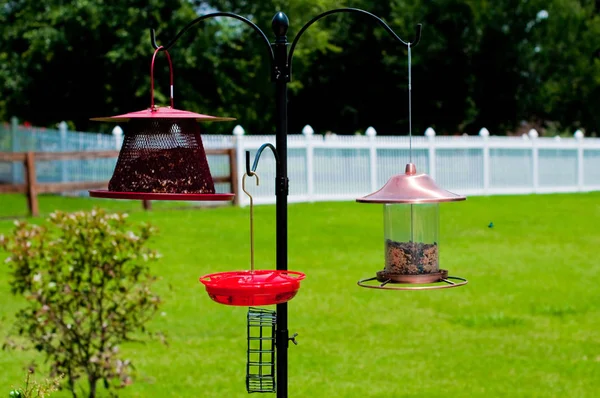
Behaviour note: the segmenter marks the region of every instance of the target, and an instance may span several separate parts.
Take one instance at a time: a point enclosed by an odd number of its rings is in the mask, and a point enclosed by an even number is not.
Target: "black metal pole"
[[[275,43],[272,44],[274,55],[273,81],[275,81],[276,99],[276,148],[279,158],[278,167],[276,171],[276,261],[277,270],[287,270],[288,266],[288,241],[287,204],[288,188],[287,165],[287,84],[289,80],[289,68],[287,62],[287,32],[289,25],[289,20],[283,12],[278,12],[272,20],[272,28],[275,35]],[[276,398],[288,398],[288,352],[289,342],[288,319],[288,310],[287,303],[277,304],[276,333]]]
[[[326,16],[339,13],[356,13],[368,16],[375,19],[383,28],[402,44],[414,46],[419,42],[421,34],[421,24],[417,25],[415,40],[411,43],[403,41],[382,19],[364,10],[349,8],[343,8],[327,11],[313,18],[302,27],[293,40],[288,54],[287,32],[289,25],[289,20],[283,12],[279,12],[273,17],[272,28],[275,35],[275,42],[271,43],[259,27],[244,17],[228,12],[219,12],[206,15],[197,18],[184,27],[163,49],[168,50],[183,33],[199,22],[214,17],[230,17],[246,23],[260,35],[267,47],[272,64],[272,80],[275,84],[276,102],[276,186],[276,266],[277,270],[288,270],[288,241],[287,198],[289,190],[287,172],[287,140],[288,126],[287,113],[288,109],[287,96],[287,85],[291,78],[291,66],[293,53],[300,37],[311,25]],[[288,398],[288,350],[289,346],[288,313],[287,303],[277,304],[276,331],[276,383],[277,398]],[[265,143],[258,152],[252,170],[256,169],[260,154],[265,147],[269,147],[273,150],[273,146]],[[155,31],[151,29],[151,39],[152,45],[155,49],[159,48],[155,39]],[[250,170],[249,156],[246,161],[246,169]]]

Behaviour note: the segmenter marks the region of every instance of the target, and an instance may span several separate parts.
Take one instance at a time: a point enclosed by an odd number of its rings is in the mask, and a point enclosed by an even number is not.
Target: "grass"
[[[598,252],[600,245],[600,193],[489,197],[471,197],[465,202],[441,205],[441,263],[451,274],[468,278],[466,287],[436,291],[404,292],[357,288],[356,281],[373,275],[383,264],[382,206],[348,203],[293,204],[289,206],[289,269],[307,273],[300,292],[289,304],[289,332],[298,334],[298,346],[291,345],[289,352],[289,397],[596,397],[600,388],[600,268]],[[152,243],[165,256],[153,268],[163,278],[155,285],[165,301],[162,316],[157,316],[150,326],[168,333],[169,347],[156,342],[129,344],[122,349],[137,367],[136,382],[119,394],[125,397],[245,397],[246,308],[222,306],[210,300],[198,280],[200,274],[249,268],[249,209],[229,207],[173,211],[158,205],[152,212],[142,212],[139,203],[75,198],[41,197],[41,210],[90,208],[96,204],[129,211],[134,221],[148,221],[159,227],[160,233]],[[256,268],[275,268],[275,206],[260,206],[255,209]],[[19,383],[30,360],[39,358],[36,353],[0,352],[0,389],[8,392],[10,385]],[[10,296],[5,270],[0,270],[0,338],[6,334],[22,298]],[[26,208],[20,196],[0,196],[0,211],[10,215],[8,209]],[[0,219],[0,233],[10,232],[13,223]]]

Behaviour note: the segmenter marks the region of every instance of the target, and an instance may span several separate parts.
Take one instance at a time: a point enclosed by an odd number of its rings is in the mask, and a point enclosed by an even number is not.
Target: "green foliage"
[[[413,131],[418,134],[431,125],[439,134],[474,133],[485,126],[494,134],[502,134],[527,121],[539,125],[558,123],[561,130],[583,128],[589,133],[600,131],[600,115],[595,111],[600,105],[600,19],[597,2],[590,0],[509,0],[487,1],[459,0],[351,0],[344,2],[329,0],[263,1],[201,0],[128,0],[116,2],[42,0],[38,1],[12,0],[0,9],[0,82],[0,120],[15,115],[36,125],[51,125],[61,120],[72,121],[79,130],[109,130],[113,126],[89,122],[89,117],[111,115],[143,109],[149,106],[149,64],[153,51],[148,36],[150,26],[156,28],[158,44],[166,45],[190,20],[216,10],[236,13],[254,21],[272,42],[271,20],[276,11],[284,11],[291,21],[287,38],[291,42],[304,24],[319,13],[336,8],[357,7],[381,17],[403,39],[412,40],[416,23],[423,23],[422,41],[413,51]],[[346,135],[373,125],[380,134],[404,134],[408,131],[407,52],[375,20],[362,14],[332,14],[315,23],[302,36],[294,52],[292,80],[290,84],[289,132],[299,132],[305,124],[311,124],[317,132],[331,131]],[[248,133],[272,134],[275,123],[275,106],[268,57],[263,39],[245,23],[221,16],[195,24],[170,50],[174,62],[176,107],[202,113],[236,117]],[[155,74],[157,103],[167,104],[167,63],[159,58]],[[233,126],[229,123],[207,124],[204,133],[230,133]]]
[[[0,105],[0,119],[15,116],[38,125],[50,125],[61,120],[74,120],[79,130],[100,129],[99,123],[89,123],[91,117],[122,113],[146,108],[150,105],[149,66],[153,49],[149,42],[149,28],[153,26],[174,35],[177,27],[195,16],[188,2],[181,0],[130,0],[115,2],[101,2],[90,0],[67,2],[56,0],[31,1],[15,0],[0,8],[0,85],[3,89]],[[167,82],[163,80],[163,92],[167,87]]]
[[[28,304],[17,313],[16,330],[37,350],[43,352],[51,364],[51,375],[66,374],[70,390],[75,394],[75,383],[80,376],[85,375],[90,387],[90,397],[95,396],[97,382],[103,380],[105,388],[121,387],[131,383],[131,362],[120,358],[119,345],[132,339],[137,332],[146,332],[145,325],[157,311],[161,299],[150,290],[155,278],[149,272],[148,263],[158,257],[157,252],[144,247],[155,230],[145,223],[136,228],[127,223],[127,214],[110,214],[97,209],[87,212],[66,213],[58,211],[51,214],[46,225],[36,225],[18,221],[11,237],[0,236],[0,247],[9,252],[10,284],[12,293],[26,298]]]
[[[14,389],[9,392],[9,398],[44,398],[49,397],[53,393],[59,390],[61,380],[63,376],[61,375],[51,379],[47,379],[41,383],[35,380],[31,380],[31,375],[33,374],[33,370],[29,369],[25,381],[25,387]]]

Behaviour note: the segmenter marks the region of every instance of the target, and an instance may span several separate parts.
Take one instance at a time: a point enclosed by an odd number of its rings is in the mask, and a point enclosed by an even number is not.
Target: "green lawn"
[[[289,397],[597,397],[600,390],[600,257],[600,193],[490,197],[470,197],[466,202],[441,205],[441,265],[453,275],[466,277],[470,282],[461,288],[418,292],[382,291],[357,287],[356,280],[371,276],[383,266],[382,206],[346,202],[289,205],[289,268],[307,273],[300,292],[289,304],[289,330],[298,334],[299,345],[289,347]],[[152,222],[161,231],[152,244],[165,256],[153,268],[162,278],[156,286],[165,301],[162,314],[151,325],[168,333],[169,347],[157,343],[127,345],[123,350],[137,367],[136,383],[122,391],[122,397],[245,397],[246,308],[224,306],[211,301],[198,281],[200,274],[249,268],[249,208],[222,207],[209,209],[171,210],[159,205],[151,212],[141,212],[139,203],[76,198],[41,197],[41,210],[90,208],[95,204],[130,210],[132,220]],[[275,206],[258,206],[255,211],[257,268],[275,268]],[[0,352],[0,390],[8,391],[11,384],[19,383],[34,353]],[[5,335],[21,299],[10,295],[5,270],[0,271],[0,339]],[[0,211],[6,215],[26,206],[20,196],[0,196]],[[0,220],[0,234],[11,231],[12,220]]]

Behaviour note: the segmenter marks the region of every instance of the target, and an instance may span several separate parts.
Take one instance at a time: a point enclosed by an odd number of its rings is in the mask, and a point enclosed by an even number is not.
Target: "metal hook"
[[[407,43],[411,46],[414,47],[419,43],[421,39],[422,29],[422,24],[420,23],[418,24],[417,24],[415,29],[416,29],[415,39],[411,42]]]
[[[254,219],[253,210],[253,198],[251,194],[246,190],[245,184],[245,180],[248,175],[256,177],[256,185],[259,186],[259,177],[256,173],[252,172],[252,174],[245,173],[242,178],[242,189],[250,199],[250,229],[251,263],[251,271],[254,271],[254,227],[253,223]]]

